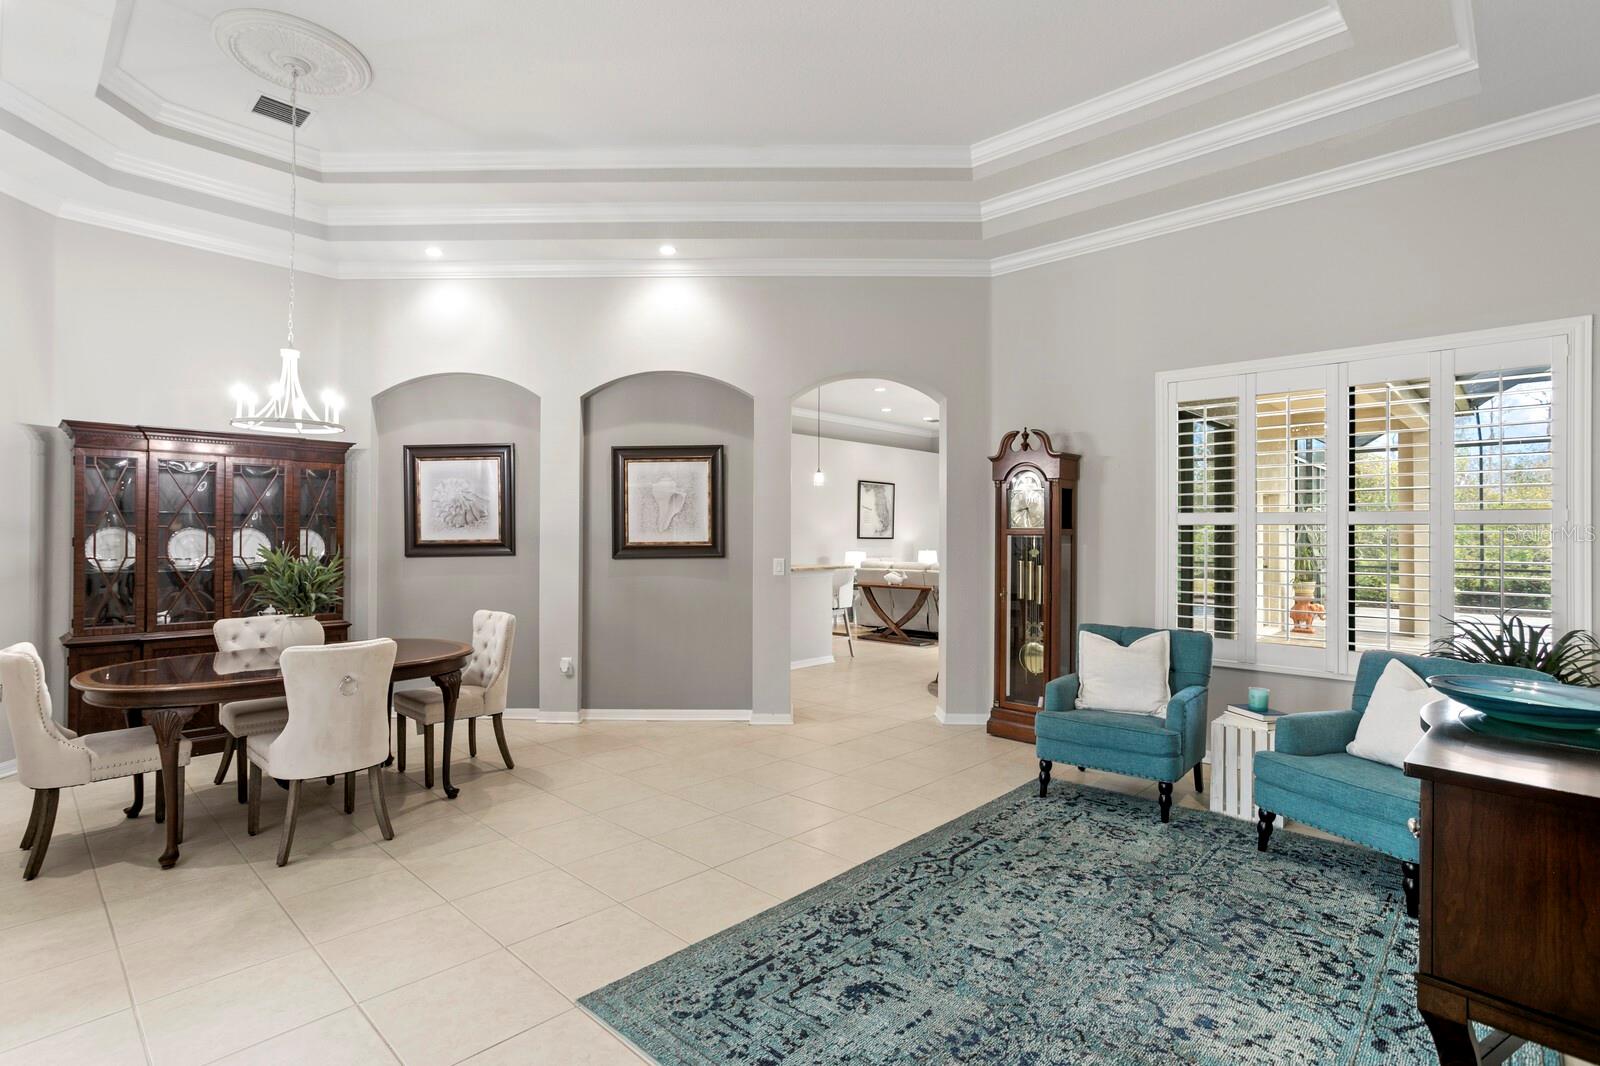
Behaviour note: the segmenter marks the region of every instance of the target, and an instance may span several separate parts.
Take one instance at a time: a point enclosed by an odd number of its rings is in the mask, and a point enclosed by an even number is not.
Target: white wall
[[[939,474],[940,456],[936,453],[826,438],[822,440],[825,485],[813,486],[817,437],[797,433],[791,435],[791,522],[790,555],[794,563],[843,563],[845,551],[863,550],[870,556],[887,556],[902,560],[915,560],[918,549],[939,549],[940,495]],[[896,485],[895,538],[891,541],[856,538],[857,480],[889,481]]]
[[[1163,370],[1308,352],[1593,313],[1600,309],[1600,276],[1595,267],[1600,230],[1593,178],[1600,166],[1600,130],[1589,129],[1333,195],[998,278],[993,286],[991,392],[993,434],[1024,423],[1046,428],[1059,446],[1084,455],[1080,519],[1080,608],[1084,620],[1146,625],[1155,621],[1157,527],[1154,375]],[[1255,682],[1275,688],[1274,702],[1299,710],[1347,705],[1349,684],[1222,670],[1211,688],[1213,710],[1239,698]]]
[[[539,538],[538,533],[539,397],[495,379],[466,374],[444,374],[399,385],[373,399],[377,505],[376,520],[369,525],[377,575],[374,631],[393,636],[445,636],[468,640],[473,612],[479,609],[505,610],[518,618],[508,700],[513,709],[537,708],[539,691]],[[471,443],[512,444],[515,470],[515,555],[424,557],[405,556],[404,493],[404,446]]]

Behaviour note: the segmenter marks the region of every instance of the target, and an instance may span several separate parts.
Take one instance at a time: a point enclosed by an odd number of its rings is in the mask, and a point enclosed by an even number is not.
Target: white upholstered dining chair
[[[842,621],[850,655],[854,658],[853,639],[853,632],[856,622],[855,600],[856,596],[856,570],[853,568],[846,571],[839,571],[843,576],[842,581],[835,586],[832,608],[832,621],[835,626]]]
[[[468,723],[469,757],[477,754],[476,719],[490,715],[501,755],[507,769],[515,768],[505,737],[502,717],[506,707],[516,623],[514,615],[502,611],[478,610],[473,614],[472,655],[463,670],[455,717]],[[444,695],[436,688],[398,691],[394,695],[397,770],[405,771],[407,740],[403,720],[410,719],[424,738],[424,787],[433,788],[434,758],[434,727],[444,721]]]
[[[33,645],[22,642],[0,650],[0,695],[14,742],[19,782],[34,791],[31,815],[20,846],[31,849],[23,880],[33,880],[40,871],[51,841],[61,788],[161,771],[161,757],[153,730],[145,726],[80,735],[55,723],[43,664]],[[177,778],[178,809],[169,815],[176,818],[181,840],[184,808],[184,769],[191,758],[191,742],[185,739],[180,744]]]
[[[388,756],[388,690],[398,648],[393,639],[380,639],[323,646],[296,646],[284,650],[279,659],[286,695],[286,720],[280,731],[251,734],[245,738],[244,757],[248,767],[248,833],[258,834],[263,774],[288,783],[288,801],[276,865],[287,864],[299,809],[303,781],[336,776],[366,770],[377,822],[385,840],[394,836],[387,809],[382,767]]]
[[[281,731],[287,720],[286,701],[282,696],[236,701],[220,705],[218,716],[219,722],[229,737],[214,779],[215,784],[220,785],[225,781],[230,762],[239,754],[237,795],[240,803],[247,802],[246,765],[241,753],[247,736]],[[220,652],[247,652],[279,649],[283,645],[287,615],[258,615],[248,617],[220,619],[213,624],[213,636]],[[324,634],[319,624],[315,629],[315,644],[321,644]],[[351,782],[347,781],[346,792],[351,793]],[[306,627],[306,637],[311,637],[310,627]],[[314,643],[308,639],[300,643]]]

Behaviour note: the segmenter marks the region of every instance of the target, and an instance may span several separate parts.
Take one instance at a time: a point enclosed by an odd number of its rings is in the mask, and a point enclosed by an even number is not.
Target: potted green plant
[[[251,603],[273,613],[287,616],[281,642],[285,646],[306,643],[319,643],[321,625],[316,616],[331,611],[341,603],[344,577],[342,555],[336,554],[326,561],[296,555],[285,549],[263,548],[259,554],[262,566],[245,581],[252,593]]]
[[[1521,667],[1547,674],[1560,683],[1589,687],[1600,686],[1600,642],[1592,632],[1573,630],[1551,639],[1551,625],[1531,625],[1519,617],[1500,614],[1491,622],[1472,619],[1450,621],[1455,632],[1432,643],[1430,655],[1460,661]]]
[[[1290,612],[1294,633],[1313,634],[1315,620],[1322,615],[1324,609],[1318,600],[1318,581],[1320,569],[1314,548],[1308,536],[1301,531],[1297,531],[1295,535],[1293,592],[1294,600]]]

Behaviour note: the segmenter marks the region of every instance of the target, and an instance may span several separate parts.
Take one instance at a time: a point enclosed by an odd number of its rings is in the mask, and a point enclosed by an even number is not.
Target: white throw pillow
[[[1355,738],[1345,748],[1350,755],[1402,768],[1406,757],[1422,738],[1420,711],[1426,704],[1440,697],[1416,673],[1398,660],[1391,660],[1379,678],[1359,723]]]
[[[1125,647],[1110,639],[1090,632],[1080,632],[1078,674],[1080,683],[1075,705],[1080,708],[1149,715],[1164,715],[1171,696],[1168,679],[1170,656],[1170,633],[1161,631],[1141,638]]]

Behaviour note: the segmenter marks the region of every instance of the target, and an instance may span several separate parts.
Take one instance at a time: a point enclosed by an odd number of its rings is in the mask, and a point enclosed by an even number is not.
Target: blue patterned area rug
[[[934,1063],[1075,1064],[1373,1064],[1434,1063],[1432,1043],[1414,1005],[1417,929],[1400,907],[1398,863],[1363,849],[1280,831],[1269,854],[1257,853],[1253,825],[1207,813],[1175,808],[1171,825],[1160,825],[1153,800],[1057,782],[1044,800],[1028,785],[805,893],[583,998],[580,1005],[665,1066]],[[1526,1046],[1511,1061],[1518,1066],[1555,1065],[1557,1056]]]

